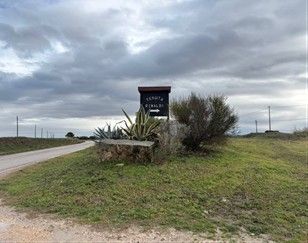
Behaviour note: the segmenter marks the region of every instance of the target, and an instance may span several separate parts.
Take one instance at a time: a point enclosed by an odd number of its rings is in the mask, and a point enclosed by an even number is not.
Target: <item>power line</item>
[[[278,107],[296,107],[307,106],[308,104],[302,104],[300,105],[274,105],[270,106],[275,108]]]
[[[251,112],[242,114],[241,116],[245,116],[258,113],[264,113],[268,110],[266,109],[262,109],[262,110]]]
[[[302,118],[288,119],[273,119],[271,116],[271,121],[277,122],[284,121],[301,121],[302,120],[303,121],[308,119],[306,118]],[[258,122],[261,120],[256,121]],[[260,121],[262,122],[262,120]],[[248,120],[247,122],[249,122]],[[263,120],[265,122],[264,120],[266,119]],[[268,121],[267,122],[268,124]]]
[[[272,106],[271,104],[271,108],[276,108],[280,107],[278,108],[287,107],[285,108],[290,107],[301,107],[308,106],[308,104],[303,105],[303,104],[301,105],[276,105]],[[241,116],[245,116],[253,114],[262,113],[266,112],[268,109],[269,108],[265,108],[263,109],[259,109],[259,110],[247,113],[241,114]]]
[[[307,120],[307,118],[299,118],[297,119],[277,119],[279,120],[275,119],[274,121],[294,121],[303,120]]]

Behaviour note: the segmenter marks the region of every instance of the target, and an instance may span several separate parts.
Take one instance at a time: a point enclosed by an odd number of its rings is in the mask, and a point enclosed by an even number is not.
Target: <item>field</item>
[[[0,156],[3,155],[16,153],[29,151],[41,149],[54,147],[66,145],[75,144],[81,142],[81,141],[73,139],[57,139],[59,138],[51,139],[45,139],[35,138],[37,139],[31,138],[21,137],[17,138],[13,137],[0,137]]]
[[[308,141],[303,139],[293,140],[285,140],[257,137],[259,138],[232,138],[226,147],[218,149],[210,155],[177,157],[170,158],[170,161],[160,165],[149,165],[127,164],[121,161],[104,163],[99,162],[93,148],[55,159],[28,168],[0,181],[0,193],[6,202],[19,208],[42,213],[54,213],[61,217],[72,217],[81,222],[96,225],[96,227],[123,227],[133,224],[147,228],[155,226],[168,227],[196,232],[214,232],[218,227],[227,235],[234,234],[244,229],[251,234],[257,235],[264,234],[279,242],[284,241],[303,242],[307,240],[307,155]]]

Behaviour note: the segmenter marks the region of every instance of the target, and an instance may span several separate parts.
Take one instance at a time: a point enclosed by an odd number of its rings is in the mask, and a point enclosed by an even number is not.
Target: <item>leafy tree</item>
[[[224,141],[227,133],[231,131],[235,127],[238,120],[238,117],[226,102],[226,98],[223,96],[211,96],[207,97],[197,96],[196,94],[192,93],[189,97],[178,100],[171,103],[171,111],[176,120],[187,127],[181,143],[189,150],[196,150],[200,149],[202,143],[211,143]]]
[[[69,132],[64,136],[67,138],[73,138],[75,136],[74,133],[70,132]]]

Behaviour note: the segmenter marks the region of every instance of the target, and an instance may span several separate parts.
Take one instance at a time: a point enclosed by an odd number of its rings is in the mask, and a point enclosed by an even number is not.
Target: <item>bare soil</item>
[[[39,215],[33,216],[23,212],[19,212],[10,207],[6,206],[0,201],[0,242],[230,242],[230,240],[234,240],[236,242],[268,242],[267,238],[256,238],[244,233],[227,239],[222,237],[221,233],[218,231],[215,237],[208,238],[210,237],[205,234],[196,234],[189,232],[178,231],[174,229],[159,229],[143,230],[142,228],[135,226],[122,230],[98,229],[94,230],[90,226],[80,225],[68,220],[63,220],[57,219],[49,215]]]

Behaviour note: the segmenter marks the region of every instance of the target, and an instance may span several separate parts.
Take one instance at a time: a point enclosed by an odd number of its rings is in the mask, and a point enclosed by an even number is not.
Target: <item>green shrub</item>
[[[67,138],[72,138],[76,135],[74,133],[70,132],[69,132],[64,136]]]
[[[226,98],[223,96],[212,96],[206,97],[198,96],[192,93],[189,97],[178,100],[171,103],[171,111],[176,120],[187,127],[186,131],[182,140],[182,143],[187,150],[200,150],[202,143],[206,143],[211,144],[224,141],[225,135],[233,129],[238,121],[238,117],[226,102]]]
[[[307,127],[302,129],[296,130],[294,131],[293,134],[295,137],[302,138],[307,138],[308,136],[308,129]]]

